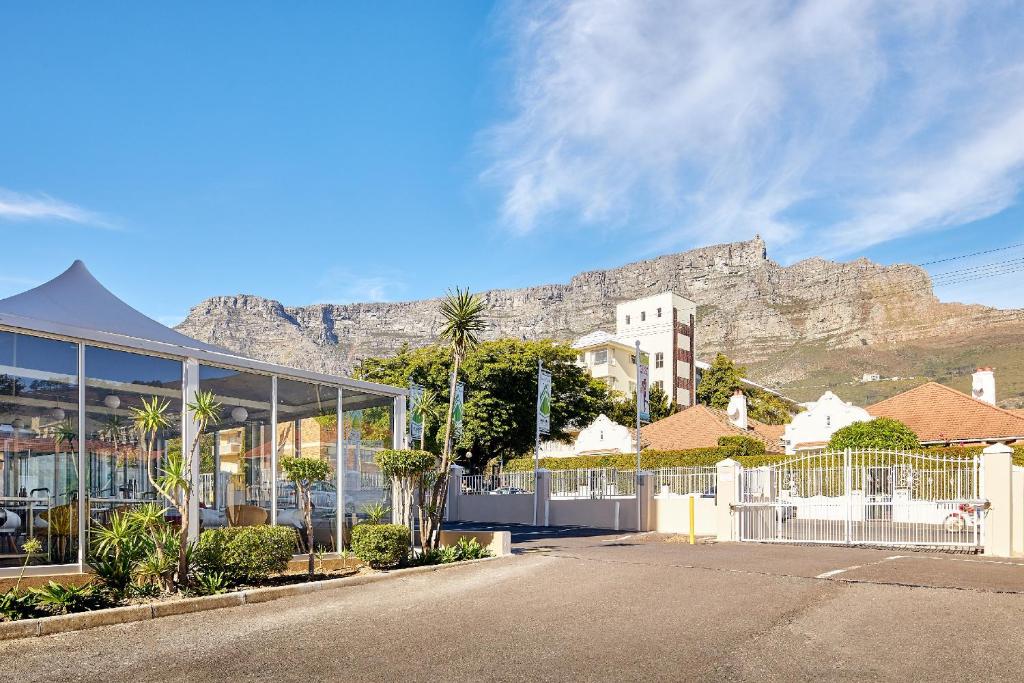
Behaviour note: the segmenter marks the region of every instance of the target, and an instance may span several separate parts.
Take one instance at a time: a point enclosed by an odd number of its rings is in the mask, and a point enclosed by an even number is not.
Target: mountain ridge
[[[708,246],[574,275],[566,282],[480,292],[488,306],[492,324],[482,338],[504,337],[573,339],[596,329],[614,327],[614,304],[670,289],[698,303],[697,348],[701,359],[721,350],[748,366],[757,380],[783,388],[801,388],[795,397],[806,399],[802,387],[819,378],[825,385],[862,372],[886,372],[890,367],[909,374],[930,372],[939,379],[961,367],[943,361],[943,350],[957,349],[957,363],[964,364],[962,346],[974,344],[980,355],[998,338],[1000,352],[1023,345],[1016,341],[1024,327],[1024,311],[938,301],[926,270],[910,264],[881,265],[864,258],[838,263],[815,256],[784,267],[769,258],[762,239]],[[348,373],[362,357],[392,354],[405,343],[415,346],[435,341],[441,324],[436,298],[408,301],[290,306],[256,295],[213,296],[195,306],[177,329],[185,334],[264,360],[330,373]],[[1009,385],[1024,401],[1024,366],[1013,370]],[[849,369],[822,354],[822,350],[846,349]],[[901,357],[909,349],[922,349],[927,362],[914,364]],[[978,364],[993,365],[980,356]]]

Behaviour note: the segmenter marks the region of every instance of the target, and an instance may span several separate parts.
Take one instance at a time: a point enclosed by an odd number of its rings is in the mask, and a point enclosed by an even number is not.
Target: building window
[[[630,315],[627,314],[625,317],[625,324],[628,325],[630,324]]]
[[[608,359],[608,351],[605,349],[593,352],[593,361],[594,365],[598,365],[607,363]]]
[[[578,353],[578,363],[583,364],[585,364],[585,355],[584,353],[580,353],[579,355]]]
[[[664,368],[664,352],[655,352],[655,368]]]
[[[635,394],[636,390],[636,384],[633,382],[629,382],[629,394],[631,395]]]
[[[631,354],[630,356],[630,360],[631,364],[636,365],[636,356],[635,354]]]
[[[658,318],[661,318],[662,316],[662,308],[660,307],[659,306],[656,310],[656,314]]]
[[[640,315],[640,318],[641,322],[645,321],[646,317],[646,315],[644,311],[642,311]]]
[[[653,386],[663,391],[664,389],[664,385],[663,381],[659,380],[657,380],[653,382]]]

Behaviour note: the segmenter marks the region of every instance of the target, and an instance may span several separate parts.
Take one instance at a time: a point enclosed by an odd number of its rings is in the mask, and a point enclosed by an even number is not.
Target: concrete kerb
[[[407,576],[472,565],[500,559],[502,557],[490,557],[481,559],[445,564],[406,568],[383,572],[276,587],[258,588],[218,595],[190,598],[168,602],[126,606],[73,614],[5,622],[0,622],[0,641],[72,632],[100,626],[128,623],[197,612],[261,603],[314,592],[358,586]]]

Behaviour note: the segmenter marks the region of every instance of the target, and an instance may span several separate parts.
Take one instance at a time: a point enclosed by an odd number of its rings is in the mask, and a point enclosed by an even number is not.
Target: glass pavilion
[[[21,547],[29,537],[42,541],[44,564],[29,566],[29,574],[63,573],[84,570],[90,528],[109,519],[111,513],[150,501],[163,503],[150,485],[147,471],[159,469],[165,458],[194,443],[197,429],[184,407],[198,390],[212,390],[224,409],[219,423],[206,428],[192,457],[193,489],[190,533],[194,538],[203,528],[267,523],[305,529],[293,486],[284,480],[279,461],[288,456],[323,458],[332,464],[334,479],[312,493],[315,548],[334,552],[347,542],[347,531],[364,505],[388,497],[389,488],[372,461],[376,450],[399,446],[404,432],[405,389],[294,369],[248,358],[180,334],[133,309],[102,286],[78,260],[68,270],[45,284],[0,302],[0,576],[15,574],[25,558]],[[168,404],[169,425],[148,449],[133,424],[133,410],[154,397]],[[296,553],[304,552],[305,533],[296,533]]]

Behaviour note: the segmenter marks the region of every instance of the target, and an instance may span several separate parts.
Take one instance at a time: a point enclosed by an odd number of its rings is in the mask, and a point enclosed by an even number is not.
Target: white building
[[[856,422],[869,421],[873,418],[866,410],[843,401],[831,391],[826,391],[817,401],[808,405],[808,409],[794,416],[791,422],[785,426],[782,442],[787,454],[794,454],[801,450],[819,449],[826,445],[836,431]]]
[[[580,431],[572,445],[563,442],[549,441],[541,444],[540,457],[573,457],[581,455],[603,455],[635,452],[635,431],[613,421],[602,413],[588,426]]]
[[[616,306],[616,330],[614,334],[600,331],[589,334],[576,341],[573,346],[580,352],[580,362],[591,371],[592,376],[605,380],[612,387],[628,394],[635,392],[636,374],[635,343],[639,340],[642,351],[649,356],[651,386],[659,386],[679,407],[694,405],[696,384],[694,360],[696,303],[669,291],[655,295],[622,303]]]

